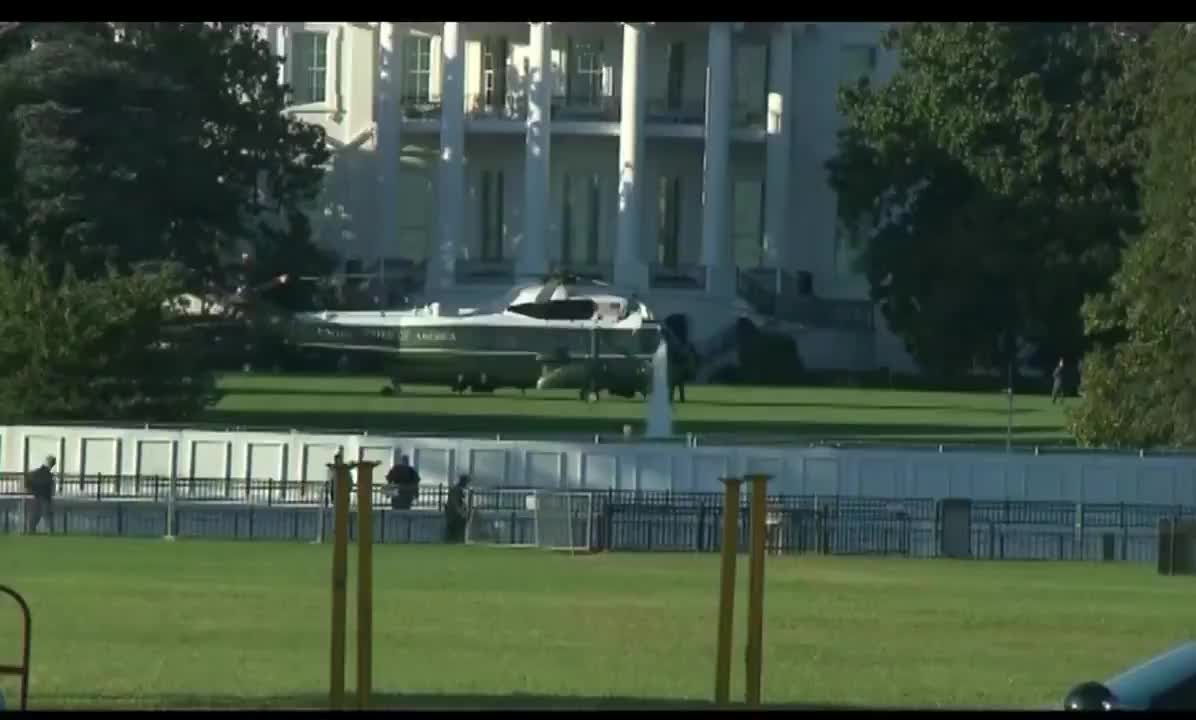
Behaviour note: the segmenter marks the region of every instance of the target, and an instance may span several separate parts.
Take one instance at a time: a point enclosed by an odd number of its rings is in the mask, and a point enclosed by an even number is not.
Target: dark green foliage
[[[1084,444],[1121,447],[1196,446],[1196,382],[1192,382],[1196,359],[1196,283],[1196,242],[1192,222],[1196,209],[1196,40],[1182,25],[1168,23],[1155,31],[1147,48],[1151,73],[1137,88],[1147,105],[1146,160],[1142,178],[1144,232],[1128,245],[1109,292],[1092,300],[1084,309],[1087,331],[1101,342],[1085,359],[1082,376],[1083,400],[1071,415],[1071,427]]]
[[[741,320],[737,328],[737,338],[739,366],[734,378],[737,383],[756,385],[792,385],[801,381],[803,367],[794,338],[787,334],[772,333],[758,328],[748,321]]]
[[[163,343],[163,326],[173,312],[162,300],[180,292],[179,274],[168,269],[159,273],[110,274],[96,279],[82,280],[68,267],[59,281],[51,277],[44,265],[31,256],[19,261],[0,255],[0,371],[0,404],[7,419],[39,418],[173,420],[192,417],[216,399],[212,377],[195,367],[186,343]]]
[[[210,398],[209,380],[191,364],[203,339],[175,322],[166,336],[162,305],[180,292],[233,287],[287,271],[317,274],[326,271],[330,258],[313,243],[306,211],[314,208],[328,155],[323,130],[285,115],[287,89],[278,82],[278,59],[248,23],[37,23],[0,37],[0,247],[32,274],[13,281],[16,266],[5,264],[3,364],[0,377],[6,412],[28,417],[181,419],[196,413]],[[243,279],[233,269],[243,250],[254,254],[253,276]],[[145,271],[147,264],[168,268],[162,272]]]
[[[948,376],[980,367],[1004,367],[1016,350],[1016,338],[1040,348],[1038,361],[1045,366],[1062,354],[1074,357],[1085,347],[1078,311],[1086,294],[1102,289],[1115,268],[1123,232],[1134,228],[1137,201],[1134,180],[1136,158],[1130,139],[1141,119],[1129,81],[1136,63],[1134,46],[1099,25],[1047,23],[911,23],[891,32],[886,43],[900,52],[901,68],[885,86],[845,88],[839,100],[846,117],[838,154],[829,164],[831,182],[839,197],[838,214],[843,227],[876,227],[875,235],[861,242],[861,267],[888,322],[923,367],[933,375]]]
[[[115,42],[112,28],[103,24],[43,25],[35,48],[12,53],[0,63],[0,112],[8,123],[0,142],[0,188],[11,177],[0,206],[10,230],[5,244],[15,255],[33,247],[56,274],[69,261],[84,278],[104,274],[109,263],[123,270],[140,261],[170,259],[183,263],[198,279],[229,283],[223,268],[245,248],[254,251],[258,273],[319,272],[329,260],[313,243],[305,211],[317,196],[328,156],[322,129],[285,116],[286,88],[278,84],[278,59],[248,23],[132,23],[122,25],[123,41]]]

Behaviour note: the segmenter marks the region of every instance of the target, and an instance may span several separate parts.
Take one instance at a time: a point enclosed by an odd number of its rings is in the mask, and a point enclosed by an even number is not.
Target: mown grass
[[[621,433],[625,423],[642,430],[646,409],[644,401],[605,397],[598,403],[586,405],[570,391],[499,391],[492,395],[456,395],[441,387],[405,385],[403,394],[390,398],[380,393],[386,382],[382,377],[306,376],[231,374],[222,378],[223,399],[202,419],[226,425],[342,429],[370,429],[427,433],[538,434],[558,436],[566,434]],[[688,389],[688,403],[673,405],[676,432],[714,436],[768,436],[774,439],[988,444],[1005,442],[1009,411],[1007,397],[999,393],[947,393],[862,389],[696,386]],[[1045,395],[1016,396],[1013,417],[1013,442],[1023,445],[1070,443],[1061,406],[1053,406]]]
[[[1085,679],[1101,679],[1192,636],[1196,626],[1191,580],[1158,576],[1146,565],[782,557],[767,560],[764,696],[768,704],[982,708],[1055,706],[1070,686]],[[718,562],[714,555],[613,554],[569,558],[540,551],[441,546],[380,546],[375,549],[374,677],[378,705],[399,707],[622,706],[662,707],[705,702],[712,696]],[[34,609],[32,708],[319,707],[327,695],[331,552],[329,546],[203,541],[167,542],[75,537],[0,537],[0,581],[23,592]],[[739,592],[732,696],[742,697],[745,594]],[[16,615],[0,613],[0,665],[16,658]],[[354,645],[350,628],[348,683],[352,688]],[[740,561],[739,587],[746,588],[746,561]]]

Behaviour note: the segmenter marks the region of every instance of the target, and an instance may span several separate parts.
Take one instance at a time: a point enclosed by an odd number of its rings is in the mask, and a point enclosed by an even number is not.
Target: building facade
[[[896,59],[879,47],[883,23],[264,23],[263,27],[284,61],[283,79],[294,88],[295,116],[323,125],[335,151],[317,225],[322,242],[342,255],[350,272],[378,272],[425,299],[466,301],[557,268],[599,277],[647,297],[659,308],[700,319],[697,335],[716,336],[745,308],[793,330],[807,366],[901,368],[908,358],[867,301],[867,282],[854,268],[854,246],[839,224],[824,165],[836,148],[838,87],[866,75],[880,82],[894,69]]]

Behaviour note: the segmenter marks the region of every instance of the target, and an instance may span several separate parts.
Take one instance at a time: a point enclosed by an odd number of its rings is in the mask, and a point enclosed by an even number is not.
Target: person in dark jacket
[[[45,518],[48,532],[53,533],[53,510],[54,480],[52,471],[56,464],[56,458],[48,455],[43,464],[30,473],[27,484],[29,492],[33,495],[29,532],[36,533],[41,520]]]
[[[410,465],[410,458],[406,455],[401,455],[399,464],[391,468],[387,475],[387,482],[391,496],[392,509],[401,510],[410,510],[418,497],[420,477],[416,469]]]
[[[1053,381],[1051,397],[1052,404],[1063,401],[1064,397],[1064,384],[1065,366],[1064,361],[1061,357],[1053,372]]]
[[[465,541],[466,529],[469,513],[469,504],[467,494],[470,479],[468,475],[462,474],[459,478],[457,484],[449,489],[445,507],[446,543],[461,543]]]
[[[329,467],[327,473],[324,495],[326,505],[331,506],[335,500],[335,484],[337,477],[335,467]],[[333,458],[332,463],[334,466],[343,464],[343,447],[339,447]]]

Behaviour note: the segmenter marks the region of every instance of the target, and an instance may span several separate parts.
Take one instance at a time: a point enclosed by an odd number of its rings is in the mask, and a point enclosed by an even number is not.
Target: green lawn
[[[785,557],[767,560],[764,697],[768,703],[940,707],[1056,707],[1064,692],[1079,680],[1101,679],[1192,636],[1196,626],[1192,580],[1160,577],[1145,565]],[[702,702],[712,695],[718,557],[714,556],[637,554],[570,557],[532,550],[432,546],[380,546],[375,549],[375,683],[379,705],[488,707],[516,703],[565,706]],[[1,581],[24,592],[35,612],[31,706],[37,708],[317,706],[325,700],[328,681],[329,546],[289,544],[41,537],[0,537]],[[732,696],[742,697],[745,593],[738,600]],[[0,665],[15,658],[15,614],[0,616]],[[350,641],[349,686],[353,686],[353,647]],[[739,583],[746,588],[746,563],[742,559]]]
[[[390,398],[379,393],[386,381],[373,377],[310,377],[233,374],[222,378],[223,400],[206,414],[205,420],[228,425],[374,429],[430,433],[576,434],[621,433],[624,424],[642,426],[646,409],[644,401],[607,398],[591,406],[580,402],[572,391],[500,392],[490,395],[455,395],[442,387],[406,386],[402,395]],[[770,436],[792,440],[801,439],[936,443],[1004,443],[1009,406],[1005,395],[850,389],[698,386],[689,389],[689,402],[673,406],[677,433],[693,432],[707,436]],[[1069,443],[1061,407],[1051,405],[1048,397],[1027,395],[1015,398],[1013,438],[1021,445]]]

